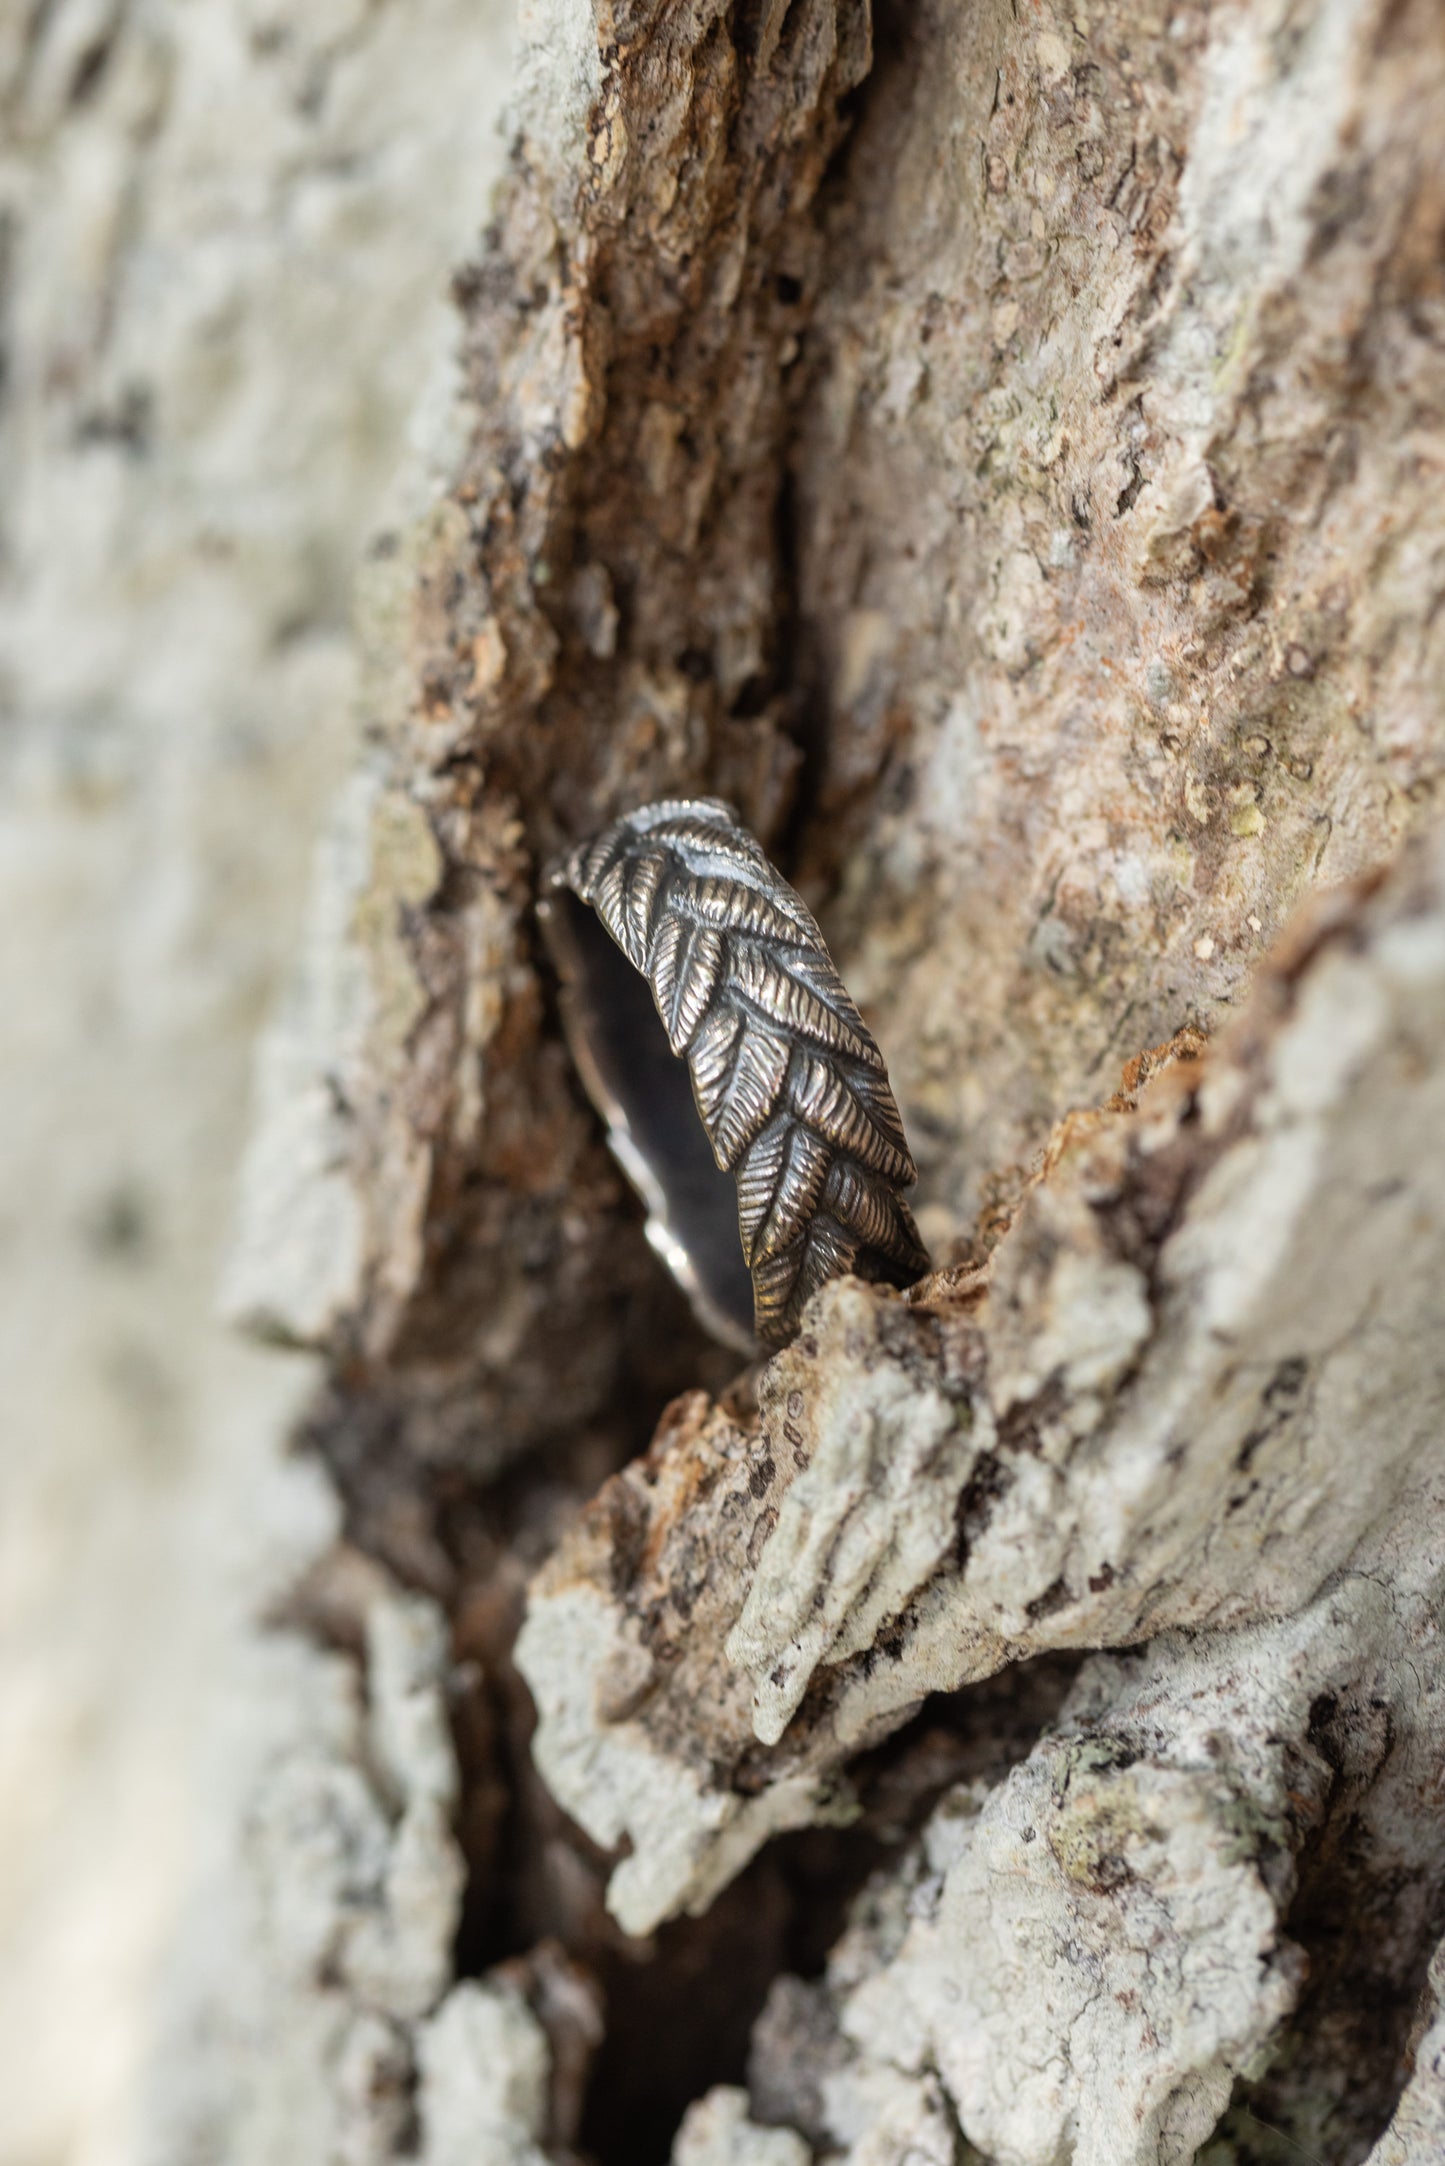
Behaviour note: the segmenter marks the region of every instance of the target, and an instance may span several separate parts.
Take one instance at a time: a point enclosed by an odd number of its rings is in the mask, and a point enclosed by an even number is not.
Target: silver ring
[[[795,1335],[809,1295],[843,1272],[905,1287],[929,1271],[929,1260],[902,1192],[917,1176],[881,1054],[835,969],[815,920],[726,802],[673,798],[634,810],[548,868],[539,912],[559,977],[562,1020],[579,1073],[606,1126],[613,1153],[647,1208],[649,1239],[682,1286],[705,1329],[742,1352],[780,1347]]]

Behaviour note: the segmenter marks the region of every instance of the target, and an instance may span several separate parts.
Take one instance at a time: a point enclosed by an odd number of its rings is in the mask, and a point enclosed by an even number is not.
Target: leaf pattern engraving
[[[917,1177],[881,1055],[831,961],[814,918],[730,808],[718,799],[668,800],[627,815],[558,864],[550,878],[591,906],[617,945],[646,977],[673,1052],[688,1060],[695,1101],[717,1163],[736,1178],[741,1247],[753,1281],[756,1337],[767,1348],[783,1345],[796,1333],[806,1300],[825,1281],[845,1271],[903,1286],[927,1272],[930,1263],[902,1193]]]

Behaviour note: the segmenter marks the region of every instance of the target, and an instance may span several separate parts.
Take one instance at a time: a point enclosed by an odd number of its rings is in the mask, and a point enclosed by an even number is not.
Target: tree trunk
[[[859,0],[547,0],[530,23],[511,173],[485,247],[457,276],[466,379],[444,481],[423,513],[377,540],[361,595],[372,729],[324,856],[300,994],[270,1042],[229,1298],[256,1328],[325,1351],[331,1378],[308,1431],[342,1498],[346,1536],[295,1592],[292,1625],[312,1639],[308,1754],[265,1778],[253,1824],[269,1925],[257,1932],[263,2099],[233,2157],[298,2157],[281,2076],[306,2096],[308,2157],[659,2160],[694,2166],[990,2160],[998,2166],[1438,2158],[1445,2135],[1442,1571],[1445,1567],[1445,845],[1430,819],[1445,752],[1445,27],[1432,0],[880,8]],[[810,900],[887,1056],[921,1168],[920,1220],[940,1268],[907,1296],[846,1279],[824,1290],[793,1347],[740,1381],[662,1280],[570,1068],[532,918],[540,863],[636,802],[682,791],[731,797]]]

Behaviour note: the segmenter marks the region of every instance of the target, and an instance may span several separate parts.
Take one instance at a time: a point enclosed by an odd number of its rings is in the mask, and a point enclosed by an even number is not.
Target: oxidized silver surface
[[[902,1191],[917,1178],[881,1053],[837,974],[815,919],[727,804],[713,799],[678,799],[637,809],[549,869],[542,915],[561,977],[564,1022],[582,1077],[607,1121],[613,1150],[649,1208],[649,1235],[683,1284],[705,1325],[737,1346],[778,1347],[795,1335],[804,1303],[821,1284],[845,1271],[902,1286],[925,1274],[930,1264]],[[642,984],[624,972],[571,897],[590,907],[627,962],[647,983],[672,1056],[684,1056],[712,1164],[696,1121],[678,1112],[684,1073],[641,1013]],[[736,1181],[735,1207],[713,1167]]]

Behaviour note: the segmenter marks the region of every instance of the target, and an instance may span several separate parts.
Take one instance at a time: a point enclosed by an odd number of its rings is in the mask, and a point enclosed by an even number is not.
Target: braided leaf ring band
[[[583,1081],[607,1123],[613,1152],[649,1209],[648,1236],[683,1286],[705,1327],[739,1349],[777,1348],[795,1335],[808,1296],[845,1271],[903,1287],[930,1268],[903,1191],[917,1176],[881,1054],[836,971],[814,918],[728,805],[715,799],[675,799],[634,810],[549,868],[540,914],[560,977],[563,1024]]]

